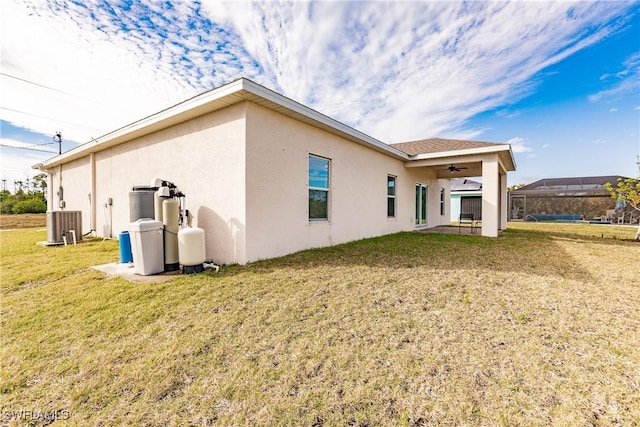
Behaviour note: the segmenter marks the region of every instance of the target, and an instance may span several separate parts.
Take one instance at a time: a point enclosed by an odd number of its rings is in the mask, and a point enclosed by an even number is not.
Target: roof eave
[[[90,141],[57,156],[35,165],[32,167],[44,170],[49,169],[68,162],[131,140],[160,130],[177,123],[215,110],[207,107],[219,100],[242,91],[242,79],[238,79],[225,85],[194,97],[154,114],[138,120]]]
[[[144,118],[90,141],[62,154],[32,166],[34,169],[47,170],[62,164],[160,130],[185,121],[243,101],[255,102],[265,107],[302,121],[400,160],[408,160],[409,156],[405,153],[361,132],[286,97],[257,84],[250,80],[242,78],[194,97],[181,103]]]
[[[475,148],[438,152],[418,154],[409,157],[411,161],[426,160],[451,157],[459,157],[472,155],[496,153],[500,155],[501,160],[504,164],[505,169],[508,171],[516,171],[516,164],[510,144],[495,144],[495,146],[486,146]]]

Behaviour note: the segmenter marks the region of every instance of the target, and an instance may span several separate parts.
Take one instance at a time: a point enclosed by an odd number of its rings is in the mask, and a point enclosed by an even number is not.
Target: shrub
[[[42,213],[46,212],[47,208],[46,203],[41,200],[37,199],[30,199],[17,202],[13,206],[12,211],[14,214],[35,213]]]
[[[13,208],[16,202],[14,198],[0,202],[0,213],[5,214],[9,214],[13,213]]]

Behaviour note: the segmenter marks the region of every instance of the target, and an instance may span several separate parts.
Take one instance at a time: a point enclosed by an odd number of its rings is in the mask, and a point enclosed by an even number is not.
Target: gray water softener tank
[[[129,200],[130,222],[134,222],[139,219],[146,218],[154,219],[155,215],[154,206],[154,199],[155,189],[147,186],[134,186],[129,194]]]

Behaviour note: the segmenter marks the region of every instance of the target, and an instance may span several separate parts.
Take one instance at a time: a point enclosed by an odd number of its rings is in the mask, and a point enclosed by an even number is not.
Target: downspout
[[[46,170],[47,174],[47,211],[51,211],[55,210],[54,207],[54,177],[55,171],[49,169]]]
[[[96,229],[97,209],[96,186],[96,172],[95,153],[92,152],[90,155],[91,175],[91,182],[90,205],[90,226],[91,230],[97,233]]]
[[[62,201],[63,203],[63,186],[62,169],[62,165],[61,163],[58,167],[58,189],[57,193],[58,197],[57,196],[58,202],[58,209],[63,210],[64,208]]]

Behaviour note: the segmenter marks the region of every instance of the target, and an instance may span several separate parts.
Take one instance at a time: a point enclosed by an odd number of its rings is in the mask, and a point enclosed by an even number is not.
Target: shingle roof
[[[442,152],[489,147],[502,145],[506,145],[487,142],[438,138],[427,139],[407,142],[391,144],[391,146],[411,155]]]

